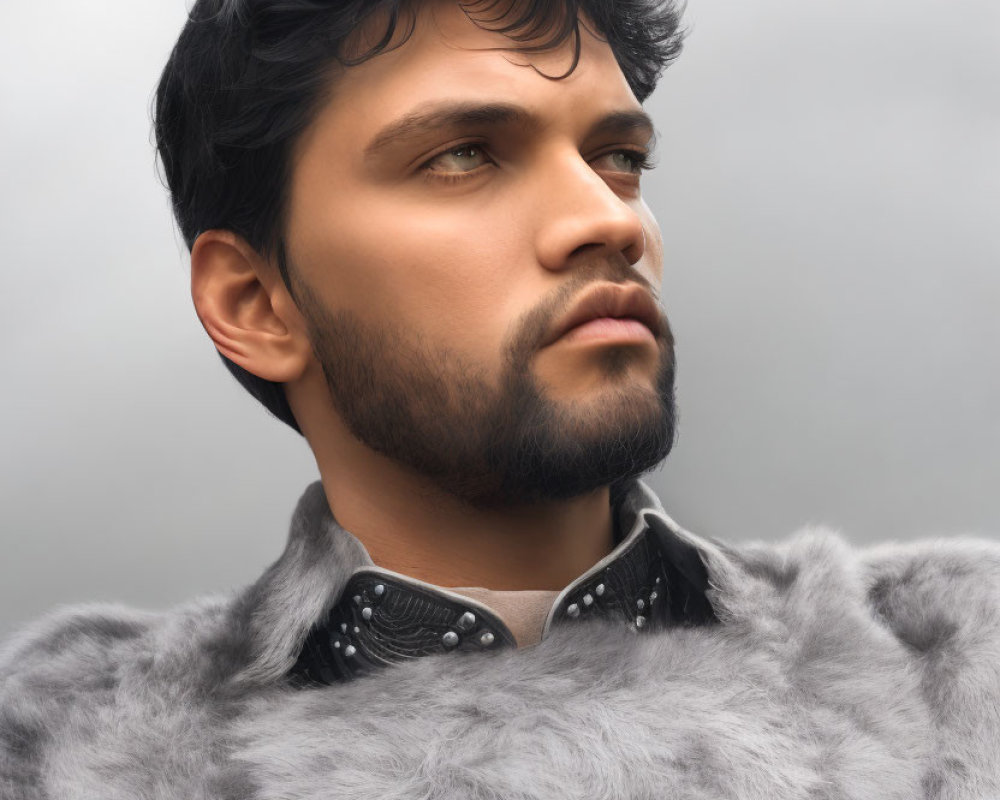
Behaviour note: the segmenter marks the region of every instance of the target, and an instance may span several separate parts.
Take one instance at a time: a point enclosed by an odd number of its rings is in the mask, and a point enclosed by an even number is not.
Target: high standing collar
[[[295,685],[326,684],[350,679],[392,663],[431,654],[476,652],[516,646],[512,633],[491,609],[464,595],[376,566],[360,541],[336,522],[329,507],[320,481],[308,486],[294,513],[285,552],[244,595],[235,612],[244,617],[251,637],[251,662],[241,677],[255,682],[288,679]],[[542,640],[552,628],[596,616],[646,632],[674,625],[710,624],[718,618],[709,599],[714,564],[724,569],[724,557],[718,547],[683,530],[666,515],[654,493],[638,479],[619,493],[615,510],[617,544],[613,551],[565,587],[556,597],[546,619]]]

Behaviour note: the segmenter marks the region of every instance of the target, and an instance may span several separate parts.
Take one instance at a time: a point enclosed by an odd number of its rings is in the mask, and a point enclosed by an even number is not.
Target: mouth
[[[651,341],[659,337],[661,325],[659,308],[649,293],[636,283],[618,284],[603,282],[585,292],[563,317],[555,325],[542,346],[546,347],[558,341]]]

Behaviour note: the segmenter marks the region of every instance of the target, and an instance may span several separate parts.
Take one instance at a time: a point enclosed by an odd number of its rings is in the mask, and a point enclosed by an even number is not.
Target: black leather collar
[[[375,566],[361,566],[352,573],[339,599],[321,622],[312,628],[288,676],[293,685],[303,687],[334,684],[373,672],[391,664],[433,654],[481,652],[516,646],[513,634],[491,609],[461,594]],[[707,572],[696,548],[674,535],[659,517],[633,514],[616,513],[616,548],[558,594],[544,625],[543,640],[551,628],[596,617],[628,625],[643,633],[671,626],[709,624],[717,620],[706,594],[708,586]],[[628,536],[621,538],[622,518],[632,523]]]

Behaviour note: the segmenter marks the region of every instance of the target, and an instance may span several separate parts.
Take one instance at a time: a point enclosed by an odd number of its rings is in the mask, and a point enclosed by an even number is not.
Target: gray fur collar
[[[722,624],[665,630],[652,637],[596,620],[556,629],[536,647],[463,657],[433,656],[389,667],[379,675],[317,690],[294,690],[282,678],[305,631],[337,597],[338,587],[365,556],[355,539],[304,524],[329,512],[314,486],[301,501],[285,554],[255,585],[232,597],[208,598],[156,615],[103,605],[67,609],[27,628],[0,652],[0,797],[4,800],[168,800],[329,800],[336,798],[451,800],[719,800],[861,800],[996,800],[1000,795],[1000,548],[996,543],[958,539],[855,550],[829,531],[807,531],[782,544],[730,547],[689,535],[653,506],[640,512],[698,551],[709,573],[709,596]]]
[[[330,509],[321,483],[317,481],[306,489],[294,513],[285,553],[262,577],[248,594],[240,612],[246,616],[251,636],[252,660],[240,678],[251,682],[279,680],[289,672],[309,631],[341,597],[348,579],[361,567],[382,571],[389,576],[397,574],[375,566],[362,543],[336,521]],[[724,561],[716,546],[684,530],[667,516],[655,494],[642,481],[634,481],[622,494],[616,509],[619,530],[627,532],[626,541],[633,538],[645,528],[652,527],[675,562],[681,564],[694,558],[706,565],[711,583],[715,569],[724,569]]]

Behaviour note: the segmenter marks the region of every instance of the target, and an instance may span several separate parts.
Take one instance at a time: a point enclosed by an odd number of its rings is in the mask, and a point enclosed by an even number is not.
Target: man
[[[667,457],[674,435],[672,335],[657,300],[662,268],[662,239],[640,192],[640,173],[651,164],[653,129],[640,106],[679,47],[677,12],[654,2],[508,3],[205,0],[197,3],[164,72],[157,96],[156,135],[182,233],[191,247],[192,293],[199,318],[231,371],[268,409],[306,436],[322,479],[307,489],[294,514],[286,553],[248,590],[156,615],[103,606],[72,610],[36,624],[7,645],[0,661],[0,797],[7,798],[759,798],[964,798],[1000,796],[1000,550],[984,542],[948,542],[852,553],[836,536],[812,532],[779,547],[731,548],[682,530],[638,477]]]

